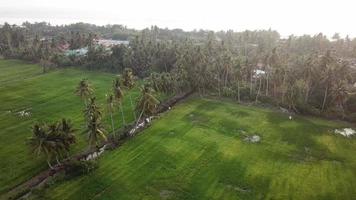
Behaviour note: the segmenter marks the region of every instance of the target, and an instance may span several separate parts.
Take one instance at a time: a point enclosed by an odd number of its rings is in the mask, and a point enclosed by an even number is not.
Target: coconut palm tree
[[[124,70],[123,79],[123,83],[124,87],[125,87],[129,90],[130,90],[134,87],[135,83],[134,81],[135,81],[133,73],[131,68],[125,68]],[[136,120],[136,113],[134,111],[134,107],[133,105],[131,93],[129,93],[129,96],[131,107],[132,108],[135,120]]]
[[[92,95],[93,91],[93,90],[90,83],[89,83],[87,79],[82,79],[79,83],[75,91],[75,94],[81,98],[83,100],[84,100],[85,105],[87,105],[87,99]]]
[[[112,128],[112,132],[114,133],[112,133],[115,137],[115,130],[113,118],[114,102],[115,100],[113,94],[109,94],[108,96],[107,94],[107,109],[110,114]]]
[[[141,96],[136,106],[136,111],[140,113],[136,124],[138,123],[142,116],[150,116],[153,114],[154,114],[156,108],[159,102],[160,101],[156,99],[153,94],[153,90],[150,86],[146,84],[141,90]]]
[[[126,68],[124,69],[123,78],[123,85],[128,88],[130,89],[134,87],[135,83],[134,76],[131,68]]]
[[[73,125],[71,121],[67,119],[63,118],[57,127],[57,131],[62,142],[64,146],[64,149],[68,157],[70,149],[70,146],[75,143],[76,143],[76,137],[74,133],[77,130],[73,128]]]
[[[123,90],[121,88],[120,79],[118,76],[113,82],[113,91],[116,102],[118,102],[120,111],[121,111],[122,121],[124,127],[125,125],[125,119],[123,109],[123,105],[122,103],[124,96]]]
[[[99,140],[104,140],[106,141],[107,139],[104,133],[106,131],[105,130],[101,122],[102,114],[100,107],[96,104],[95,99],[95,97],[91,98],[90,97],[90,101],[87,106],[86,113],[85,113],[87,120],[87,129],[86,131],[88,134],[89,148],[92,149],[97,145]]]
[[[33,136],[28,139],[28,143],[31,147],[32,151],[35,155],[40,156],[42,153],[46,158],[47,163],[50,168],[53,169],[53,167],[51,164],[51,160],[54,156],[57,157],[59,152],[58,147],[58,141],[54,140],[53,136],[53,132],[49,131],[49,127],[45,124],[34,124],[32,128],[32,135]]]

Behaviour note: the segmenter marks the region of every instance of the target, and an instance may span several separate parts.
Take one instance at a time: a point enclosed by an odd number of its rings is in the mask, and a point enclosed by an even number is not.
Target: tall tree
[[[105,134],[105,130],[103,126],[101,121],[102,119],[102,114],[101,109],[96,103],[95,97],[93,97],[89,99],[89,103],[87,106],[85,113],[87,121],[87,127],[86,131],[88,134],[88,136],[89,148],[92,149],[97,146],[98,142],[102,140],[106,141],[107,139]]]
[[[121,111],[122,121],[123,127],[125,127],[125,120],[123,108],[123,103],[124,94],[122,89],[121,86],[120,78],[118,76],[113,82],[113,91],[115,99],[119,106],[119,110]]]
[[[54,168],[51,164],[51,161],[54,157],[59,165],[60,163],[59,159],[64,154],[68,155],[70,150],[70,146],[75,143],[76,139],[74,134],[75,130],[73,129],[72,125],[69,120],[63,119],[58,123],[53,123],[48,125],[43,123],[42,125],[37,123],[33,125],[32,130],[32,136],[28,139],[28,143],[31,147],[33,153],[38,156],[42,154],[46,157],[47,163],[50,168]]]
[[[125,87],[129,90],[130,90],[134,87],[135,83],[135,79],[131,68],[126,68],[124,69],[123,78],[123,83],[124,87]],[[134,116],[135,120],[137,119],[136,114],[134,110],[134,105],[133,105],[131,92],[129,92],[129,97],[131,106]]]
[[[150,116],[154,114],[157,106],[159,102],[153,94],[153,89],[147,84],[143,86],[143,87],[141,90],[141,94],[140,99],[137,103],[136,107],[136,111],[140,114],[139,115],[137,122],[138,123],[141,118],[142,117],[146,117]]]
[[[53,169],[53,165],[52,167],[51,162],[52,157],[56,155],[57,151],[56,150],[56,142],[52,140],[50,140],[48,132],[46,125],[42,124],[34,124],[32,128],[32,137],[28,139],[28,142],[31,147],[32,151],[35,155],[39,156],[42,154],[44,154],[46,158],[47,163],[50,168]]]
[[[114,105],[115,100],[113,94],[109,94],[108,96],[107,94],[107,109],[110,115],[112,129],[112,133],[114,137],[115,135],[115,128],[113,119]]]
[[[89,97],[93,94],[93,89],[91,85],[88,81],[87,79],[82,79],[79,83],[75,91],[75,94],[78,96],[84,101],[85,105],[87,105],[87,101]]]

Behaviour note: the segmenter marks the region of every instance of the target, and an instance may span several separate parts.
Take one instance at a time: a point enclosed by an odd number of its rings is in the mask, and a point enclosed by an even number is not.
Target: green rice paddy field
[[[31,154],[29,148],[26,144],[26,139],[31,136],[31,127],[34,122],[53,122],[59,120],[64,117],[71,119],[77,129],[78,143],[75,147],[74,152],[77,152],[86,148],[86,134],[83,133],[84,127],[84,118],[82,112],[84,108],[84,103],[74,92],[77,85],[82,78],[87,78],[91,83],[95,91],[95,94],[105,112],[105,94],[110,92],[113,80],[115,75],[106,73],[92,72],[71,68],[53,71],[43,74],[40,66],[33,64],[27,64],[21,61],[11,60],[0,60],[0,195],[5,192],[43,170],[47,168],[46,162],[42,159],[38,158]],[[133,121],[133,115],[127,94],[124,105],[126,117],[126,121]],[[121,117],[117,111],[115,117],[116,126],[121,125]],[[31,116],[21,117],[19,112],[24,110],[28,111]],[[138,96],[139,90],[136,88],[131,92],[133,99]],[[107,130],[110,132],[111,128],[108,117],[105,119]]]
[[[350,124],[308,117],[296,116],[292,120],[288,120],[288,115],[275,111],[256,107],[239,105],[234,102],[192,97],[160,116],[152,125],[137,136],[131,139],[114,151],[107,151],[98,159],[99,168],[89,174],[71,179],[56,182],[32,198],[37,199],[125,199],[129,200],[142,199],[264,199],[356,199],[356,137],[347,138],[333,133],[334,129],[350,127]],[[72,93],[79,79],[85,77],[92,81],[102,102],[105,94],[110,86],[114,75],[80,71],[73,68],[41,74],[41,69],[34,65],[25,65],[18,61],[0,61],[0,68],[0,82],[0,154],[1,158],[0,171],[0,187],[3,192],[40,171],[46,168],[45,162],[30,155],[24,141],[30,134],[30,127],[33,121],[40,120],[52,121],[65,116],[73,119],[79,127],[83,126],[82,115],[82,102]],[[31,107],[32,116],[27,120],[5,112],[9,110],[27,108]],[[255,134],[262,139],[255,143],[245,140]],[[79,133],[81,138],[79,148],[85,146],[85,135]]]
[[[295,116],[294,120],[289,120],[287,115],[273,111],[259,108],[238,105],[232,102],[224,102],[208,99],[193,98],[182,103],[163,115],[141,134],[126,143],[116,151],[107,152],[99,161],[100,165],[98,169],[91,174],[70,180],[61,182],[49,187],[44,194],[44,199],[200,199],[337,199],[354,199],[356,195],[356,143],[354,138],[347,138],[333,133],[334,128],[348,126],[348,124],[339,123],[313,118]],[[257,135],[261,137],[260,143],[245,142],[245,138],[252,135]]]

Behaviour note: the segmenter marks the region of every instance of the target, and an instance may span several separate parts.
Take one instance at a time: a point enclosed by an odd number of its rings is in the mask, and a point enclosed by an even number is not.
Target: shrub
[[[55,54],[52,58],[52,62],[57,64],[58,66],[63,67],[71,66],[73,64],[71,60],[71,59],[66,56],[62,54]]]
[[[346,107],[348,111],[353,113],[356,112],[356,94],[354,94],[350,96],[345,104],[346,104]]]
[[[355,122],[356,124],[356,113],[353,113],[348,115],[347,114],[346,118],[348,121]]]
[[[66,177],[74,177],[82,175],[88,174],[98,168],[98,163],[95,161],[94,160],[90,161],[79,161],[75,160],[77,161],[71,161],[65,165],[65,173]]]

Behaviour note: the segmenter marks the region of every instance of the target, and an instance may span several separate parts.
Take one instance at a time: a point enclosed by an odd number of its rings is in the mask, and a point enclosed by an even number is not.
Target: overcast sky
[[[8,22],[12,24],[19,24],[25,21],[33,22],[45,21],[54,24],[65,24],[77,22],[87,22],[101,25],[108,24],[121,24],[126,25],[131,28],[136,28],[140,29],[154,25],[164,28],[181,28],[185,30],[201,29],[218,30],[225,30],[232,29],[236,31],[262,29],[266,29],[271,28],[280,32],[282,36],[291,35],[314,34],[321,32],[330,36],[337,32],[344,36],[347,34],[356,38],[356,0],[94,0],[20,0],[0,0],[0,23]]]

